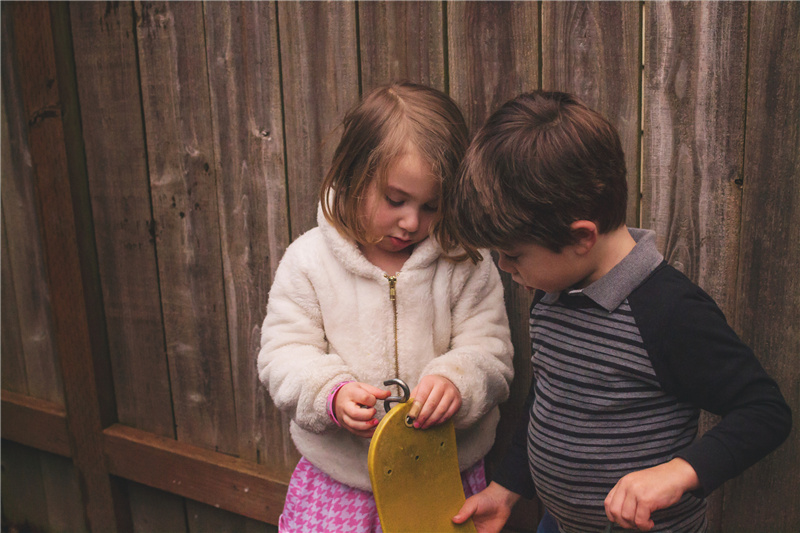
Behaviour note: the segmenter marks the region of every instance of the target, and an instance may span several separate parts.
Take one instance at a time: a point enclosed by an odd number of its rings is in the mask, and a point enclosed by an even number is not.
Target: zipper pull
[[[385,275],[385,276],[389,282],[389,294],[391,302],[396,300],[396,283],[397,279],[396,276],[391,276]]]

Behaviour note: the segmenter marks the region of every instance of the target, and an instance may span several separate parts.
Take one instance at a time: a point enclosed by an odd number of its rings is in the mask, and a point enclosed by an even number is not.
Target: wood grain
[[[28,122],[24,107],[20,66],[17,62],[17,48],[20,44],[15,34],[13,11],[6,7],[2,11],[2,155],[2,180],[1,185],[3,229],[5,235],[3,291],[3,330],[4,342],[14,334],[19,342],[15,351],[3,351],[3,387],[62,404],[64,400],[60,373],[58,368],[50,302],[50,294],[45,267],[44,247],[39,219],[30,142],[28,138]]]
[[[70,15],[85,146],[85,155],[106,321],[118,416],[120,422],[165,436],[175,436],[165,352],[154,235],[137,66],[136,39],[133,33],[133,8],[131,3],[108,4],[81,2],[70,4]]]
[[[281,471],[287,483],[299,458],[288,433],[288,421],[270,400],[268,392],[259,382],[256,361],[260,346],[260,333],[273,274],[289,240],[289,222],[286,211],[286,190],[283,124],[275,6],[268,2],[244,2],[240,3],[209,3],[204,5],[216,168],[217,175],[225,178],[217,180],[231,366],[235,394],[239,457],[256,462],[268,462]]]
[[[172,397],[178,439],[229,453],[237,453],[238,445],[227,336],[215,169],[204,39],[198,29],[203,28],[202,5],[195,3],[136,3],[137,32],[144,118],[161,296]]]
[[[746,48],[747,5],[735,3],[648,4],[645,9],[645,50],[642,226],[657,231],[659,248],[669,262],[706,290],[727,313],[732,311],[739,237],[741,191],[736,181],[740,178],[743,153]]]
[[[795,423],[788,440],[775,452],[725,486],[723,526],[724,531],[800,531],[800,487],[797,482],[800,477],[800,432],[797,428],[797,414],[800,403],[800,374],[798,312],[800,308],[800,281],[795,273],[800,260],[800,89],[800,4],[788,2],[752,4],[750,12],[750,49],[747,100],[747,124],[743,184],[741,246],[734,327],[753,349],[765,368],[777,380],[788,403],[794,411]]]
[[[735,284],[740,220],[741,191],[737,181],[741,176],[743,155],[746,51],[747,6],[743,4],[710,2],[699,4],[651,4],[645,6],[645,42],[643,94],[642,201],[642,227],[656,230],[659,248],[668,262],[683,272],[711,295],[726,314],[734,311]],[[709,520],[712,530],[719,530],[722,511],[722,494],[722,489],[709,498]],[[716,424],[717,418],[704,412],[700,422],[702,432]]]
[[[66,457],[72,457],[69,439],[65,408],[59,404],[2,389],[2,404],[3,438],[44,451]]]
[[[540,43],[538,7],[536,3],[512,2],[449,2],[447,12],[450,94],[460,106],[473,133],[493,111],[508,100],[523,92],[534,90],[540,87],[539,66]],[[497,429],[495,445],[487,458],[488,472],[501,460],[522,415],[532,375],[530,361],[531,354],[528,321],[531,294],[514,283],[508,274],[501,272],[515,353],[514,360],[515,375],[509,400],[501,406],[501,419]],[[509,523],[512,528],[534,531],[542,513],[538,500],[522,500],[515,508]]]
[[[521,93],[539,88],[539,17],[537,4],[524,2],[452,2],[447,4],[448,41],[450,94],[461,107],[470,129],[474,131],[495,110],[505,102]]]
[[[93,329],[99,325],[90,322],[90,314],[87,310],[88,297],[92,289],[85,284],[80,239],[86,236],[75,233],[83,213],[74,210],[73,195],[81,192],[70,183],[73,175],[64,134],[64,124],[72,118],[62,116],[62,108],[71,110],[71,103],[61,100],[69,93],[60,91],[49,6],[45,4],[13,4],[14,34],[18,45],[16,50],[25,112],[29,128],[31,159],[36,162],[34,180],[42,230],[45,264],[49,286],[54,288],[51,297],[56,343],[64,389],[73,458],[78,471],[88,527],[99,530],[114,531],[124,521],[115,514],[115,503],[111,484],[104,464],[98,460],[102,455],[100,435],[101,425],[101,411],[93,357]]]
[[[327,171],[341,134],[339,126],[345,114],[359,99],[355,12],[355,4],[348,2],[278,2],[278,16],[281,47],[286,145],[287,179],[292,239],[316,225],[316,218],[320,183]]]
[[[199,447],[178,442],[121,425],[114,425],[104,431],[106,452],[110,471],[115,475],[203,502],[213,507],[228,510],[258,520],[276,523],[282,508],[287,484],[277,481],[270,470],[248,461],[221,454]],[[146,463],[149,468],[141,468]]]
[[[443,13],[442,4],[437,2],[393,1],[389,2],[364,2],[358,4],[361,79],[362,93],[366,93],[377,86],[398,80],[409,80],[445,91]]]
[[[640,113],[639,97],[641,77],[641,43],[640,4],[633,2],[543,2],[542,7],[542,87],[548,90],[566,91],[576,95],[585,103],[608,119],[618,131],[625,154],[628,183],[627,223],[632,226],[639,226],[639,166]]]

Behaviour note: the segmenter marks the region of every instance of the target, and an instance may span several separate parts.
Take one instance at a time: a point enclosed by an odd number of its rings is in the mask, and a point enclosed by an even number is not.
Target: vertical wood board
[[[639,179],[640,101],[641,41],[640,4],[635,2],[543,2],[542,7],[542,87],[546,90],[566,91],[577,96],[588,106],[603,115],[617,129],[625,155],[628,187],[627,224],[633,226],[639,226]]]
[[[502,104],[521,93],[537,89],[540,85],[539,58],[540,53],[539,14],[537,2],[447,2],[448,54],[450,94],[460,106],[472,133]],[[529,389],[531,377],[528,311],[532,296],[527,290],[516,285],[506,273],[501,272],[506,296],[506,304],[515,351],[514,364],[515,375],[511,386],[510,399],[501,406],[501,419],[496,432],[496,442],[487,459],[488,472],[503,456],[523,412],[522,408]],[[530,501],[525,500],[516,506],[509,522],[511,527],[527,530],[537,523],[541,512],[535,499]]]
[[[740,177],[743,153],[747,7],[744,3],[709,2],[705,3],[654,3],[645,6],[645,45],[642,227],[656,230],[658,247],[668,261],[707,291],[727,313],[732,311],[738,249],[741,193],[736,181]]]
[[[800,4],[790,2],[752,3],[750,17],[750,46],[742,223],[736,313],[732,325],[753,349],[764,367],[777,381],[794,415],[794,426],[787,442],[766,458],[725,486],[723,531],[800,531],[800,490],[800,432],[797,427],[797,418],[800,407],[800,329],[797,324],[800,305],[800,281],[795,273],[800,260],[800,113]]]
[[[0,184],[2,199],[2,216],[8,257],[2,258],[10,279],[3,279],[4,287],[10,283],[11,292],[3,290],[2,297],[4,305],[3,328],[5,336],[13,331],[5,332],[6,327],[16,328],[19,338],[21,351],[14,353],[3,352],[3,386],[12,378],[4,374],[12,362],[17,369],[17,379],[25,379],[11,384],[16,392],[25,392],[36,397],[64,405],[63,388],[58,367],[50,302],[50,291],[47,279],[41,226],[38,216],[38,202],[34,186],[34,168],[28,136],[29,126],[24,107],[21,75],[16,54],[19,43],[15,34],[13,12],[5,6],[2,10],[2,176]],[[6,308],[15,310],[16,316],[5,316]]]
[[[137,32],[144,118],[162,305],[177,439],[228,453],[238,453],[238,442],[231,376],[223,283],[215,167],[203,28],[202,5],[198,3],[142,3],[136,2]]]
[[[399,80],[406,80],[430,86],[445,91],[443,17],[442,2],[393,1],[389,2],[364,2],[358,4],[359,31],[360,35],[361,83],[363,94],[380,85]]]
[[[356,43],[355,4],[348,2],[278,2],[278,11],[284,103],[289,211],[291,219],[291,236],[295,238],[316,225],[319,188],[323,178],[327,172],[341,133],[339,126],[345,114],[359,100],[357,50]]]
[[[33,175],[42,229],[45,265],[49,286],[53,288],[51,298],[56,345],[59,357],[73,458],[79,475],[87,524],[92,529],[114,531],[119,525],[111,484],[101,458],[101,408],[96,380],[92,329],[99,326],[91,321],[87,305],[90,289],[84,282],[84,258],[80,254],[82,236],[76,230],[84,213],[76,212],[76,203],[81,204],[80,192],[72,181],[74,168],[67,152],[68,142],[65,138],[65,123],[73,118],[62,115],[62,109],[70,109],[72,103],[61,100],[69,91],[60,89],[55,43],[49,5],[42,3],[14,4],[11,10],[16,40],[16,63],[19,67],[24,109],[29,125],[31,159],[36,162]]]
[[[461,107],[471,131],[476,130],[490,114],[508,100],[523,92],[534,90],[539,87],[539,37],[538,33],[539,17],[537,4],[525,2],[449,2],[447,9],[450,94]]]
[[[70,11],[87,167],[110,352],[119,420],[124,423],[165,436],[175,436],[166,362],[149,188],[133,26],[133,9],[131,3],[107,4],[81,2],[70,4]]]
[[[289,241],[289,223],[286,211],[286,190],[283,132],[275,5],[269,2],[209,3],[205,5],[205,14],[215,157],[217,164],[219,209],[230,349],[239,443],[239,456],[256,462],[269,461],[273,467],[282,471],[287,482],[299,457],[293,446],[288,430],[288,421],[270,400],[268,392],[259,382],[256,361],[260,346],[260,333],[273,274]]]

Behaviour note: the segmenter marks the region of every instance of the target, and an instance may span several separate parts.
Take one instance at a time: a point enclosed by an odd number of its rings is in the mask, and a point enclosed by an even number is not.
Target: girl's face
[[[389,168],[385,190],[381,190],[378,184],[374,183],[369,187],[361,215],[367,218],[366,227],[368,235],[382,240],[374,244],[361,245],[362,252],[372,263],[389,270],[385,265],[397,265],[397,271],[411,253],[415,245],[428,237],[430,227],[437,215],[440,188],[429,164],[419,156],[416,150],[410,150],[396,160]]]

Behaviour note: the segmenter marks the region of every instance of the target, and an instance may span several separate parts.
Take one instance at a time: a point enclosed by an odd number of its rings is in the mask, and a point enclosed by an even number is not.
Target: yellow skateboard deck
[[[465,500],[458,464],[455,433],[452,420],[422,431],[406,425],[405,420],[414,399],[410,399],[407,403],[396,404],[379,423],[372,438],[368,454],[368,463],[371,482],[381,525],[385,533],[418,532],[430,533],[459,532],[476,532],[475,527],[471,520],[459,525],[453,523],[451,519],[460,509]]]

